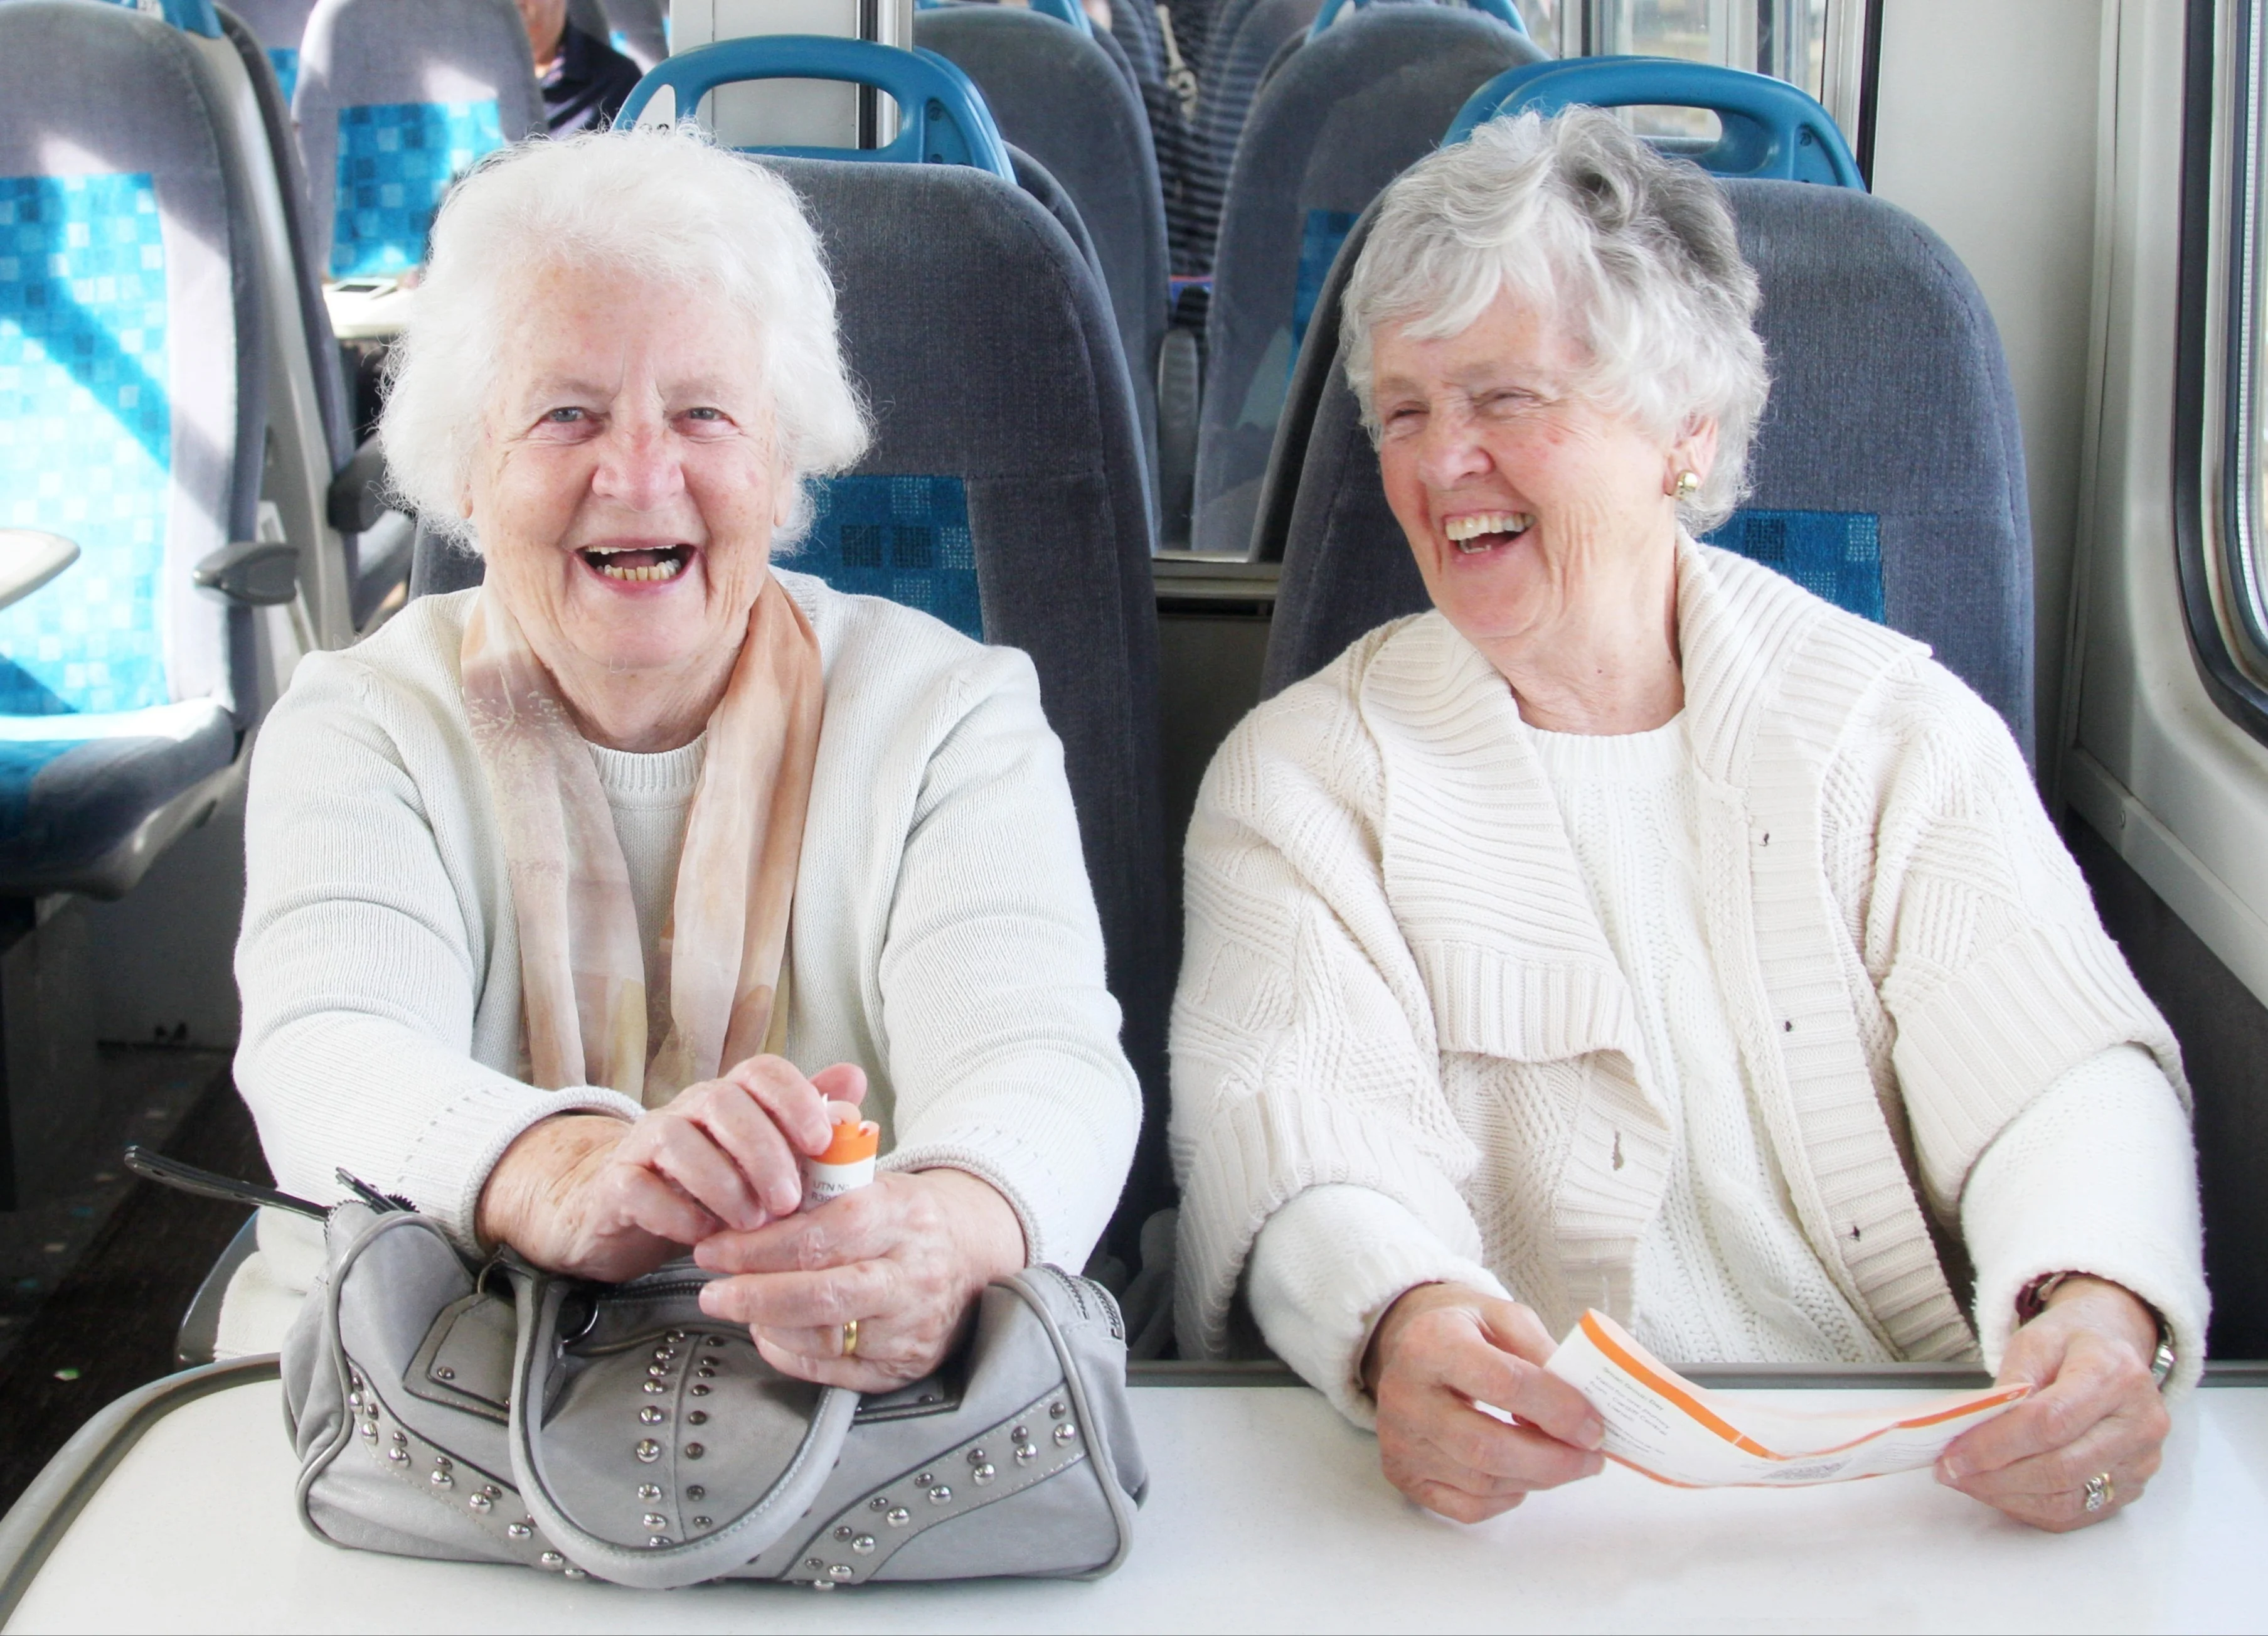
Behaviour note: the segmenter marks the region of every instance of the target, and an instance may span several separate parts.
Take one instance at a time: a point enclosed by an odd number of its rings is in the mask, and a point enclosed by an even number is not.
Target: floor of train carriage
[[[224,1174],[265,1181],[269,1176],[251,1119],[231,1080],[227,1051],[187,1048],[105,1045],[101,1050],[102,1125],[87,1149],[84,1175],[63,1185],[49,1201],[0,1213],[0,1511],[4,1511],[82,1423],[99,1408],[140,1384],[173,1372],[177,1329],[203,1279],[245,1219],[243,1208],[197,1198],[133,1177],[118,1160],[126,1143],[136,1142]]]

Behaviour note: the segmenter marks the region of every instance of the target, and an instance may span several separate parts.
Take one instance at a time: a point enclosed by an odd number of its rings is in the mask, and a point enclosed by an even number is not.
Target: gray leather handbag
[[[787,1378],[763,1362],[745,1330],[702,1314],[696,1293],[708,1277],[683,1262],[621,1286],[558,1279],[508,1261],[471,1265],[431,1217],[352,1201],[328,1213],[327,1272],[307,1298],[281,1354],[288,1421],[302,1463],[298,1504],[311,1531],[341,1545],[435,1559],[511,1563],[649,1588],[740,1577],[835,1585],[1001,1575],[1101,1576],[1124,1559],[1146,1478],[1128,1414],[1123,1329],[1115,1301],[1098,1284],[1040,1265],[984,1292],[971,1338],[952,1367],[893,1394],[868,1396]]]

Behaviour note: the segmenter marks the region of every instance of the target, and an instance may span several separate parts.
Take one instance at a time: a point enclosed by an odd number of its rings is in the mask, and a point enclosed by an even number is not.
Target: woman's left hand
[[[2146,1305],[2117,1284],[2075,1276],[2056,1287],[2045,1309],[2013,1337],[1999,1374],[2001,1382],[2029,1382],[2035,1392],[2006,1412],[1956,1439],[1938,1460],[1939,1480],[2035,1527],[2060,1533],[2102,1522],[2139,1498],[2158,1467],[2170,1420],[2149,1368],[2158,1341],[2157,1320]],[[2094,1512],[2085,1508],[2089,1478],[2109,1478],[2108,1500]]]
[[[950,1352],[983,1288],[1026,1266],[1024,1233],[1011,1206],[991,1185],[964,1171],[941,1169],[880,1175],[870,1184],[812,1210],[747,1232],[720,1232],[696,1247],[696,1261],[703,1269],[727,1274],[702,1291],[701,1306],[710,1315],[747,1324],[761,1354],[780,1371],[801,1379],[869,1392],[891,1390],[930,1374]],[[844,1355],[851,1323],[857,1324],[855,1350]]]

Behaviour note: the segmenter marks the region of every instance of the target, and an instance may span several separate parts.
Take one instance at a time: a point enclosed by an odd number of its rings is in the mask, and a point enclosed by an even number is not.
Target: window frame
[[[2257,741],[2268,745],[2268,446],[2261,434],[2268,418],[2268,168],[2260,146],[2268,131],[2268,0],[2190,0],[2186,9],[2173,462],[2175,483],[2174,544],[2183,622],[2198,674],[2215,706]]]

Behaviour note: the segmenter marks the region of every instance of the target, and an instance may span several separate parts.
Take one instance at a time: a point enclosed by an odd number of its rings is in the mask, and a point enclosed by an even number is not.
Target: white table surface
[[[291,1509],[293,1468],[273,1381],[215,1392],[166,1416],[134,1448],[77,1517],[19,1604],[9,1630],[939,1631],[1665,1629],[2219,1631],[2268,1629],[2268,1389],[2207,1389],[2179,1411],[2166,1468],[2142,1503],[2099,1528],[2058,1538],[2011,1524],[1918,1473],[1800,1492],[1668,1490],[1617,1468],[1476,1528],[1447,1523],[1403,1502],[1377,1474],[1374,1447],[1305,1389],[1171,1387],[1133,1394],[1153,1485],[1127,1566],[1099,1583],[1012,1581],[841,1590],[735,1583],[652,1594],[513,1568],[416,1562],[335,1550],[305,1534]],[[1768,1394],[1821,1407],[1817,1391]],[[1850,1393],[1888,1404],[1916,1393]]]

